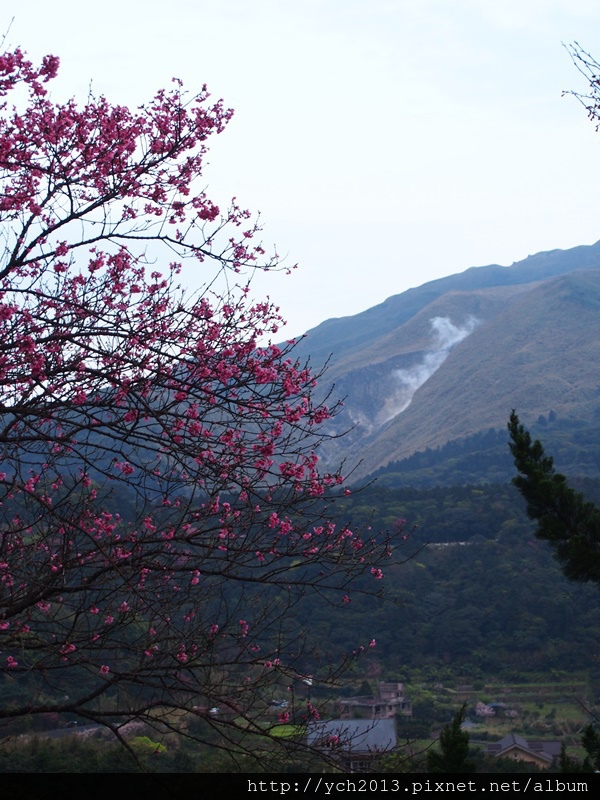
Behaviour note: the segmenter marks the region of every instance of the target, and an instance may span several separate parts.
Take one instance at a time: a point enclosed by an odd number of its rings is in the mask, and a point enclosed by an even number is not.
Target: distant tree
[[[306,648],[307,634],[298,627],[297,605],[308,596],[314,603],[348,604],[356,579],[365,576],[361,590],[376,593],[400,531],[365,537],[323,515],[323,500],[343,483],[340,472],[321,472],[318,467],[319,425],[336,411],[314,397],[316,374],[294,358],[293,341],[280,347],[270,343],[282,320],[271,302],[252,300],[250,283],[254,270],[272,270],[280,265],[257,241],[259,227],[235,202],[224,212],[202,190],[207,139],[222,131],[233,114],[203,91],[188,96],[177,82],[134,110],[92,96],[80,107],[75,101],[52,103],[46,85],[57,75],[58,58],[46,57],[36,68],[19,49],[0,55],[0,722],[57,712],[101,723],[122,737],[122,727],[129,720],[189,735],[189,718],[202,717],[216,737],[205,740],[221,749],[257,754],[256,739],[267,738],[266,746],[299,747],[297,742],[270,739],[264,713],[275,693],[288,692],[289,707],[280,715],[302,721],[319,713],[311,702],[312,677],[319,667],[318,655]],[[188,294],[177,284],[184,260],[194,266],[203,289]],[[313,677],[320,687],[337,673],[327,667]]]
[[[575,773],[588,772],[588,770],[577,760],[568,755],[565,743],[562,741],[561,749],[558,761],[558,771],[561,773]]]
[[[552,458],[546,455],[540,440],[533,441],[513,409],[508,425],[510,436],[509,445],[518,474],[512,481],[519,490],[527,503],[527,512],[530,518],[538,522],[536,536],[550,543],[565,575],[572,580],[600,584],[600,510],[593,503],[586,501],[585,497],[568,486],[565,476],[555,471]]]
[[[583,762],[569,756],[566,751],[566,745],[562,744],[559,762],[559,771],[563,773],[590,773],[597,772],[600,765],[600,736],[591,723],[584,729],[581,743],[586,752],[586,757]]]
[[[594,728],[593,724],[589,723],[584,730],[582,738],[582,744],[587,754],[584,764],[591,771],[598,771],[600,768],[600,733]]]
[[[466,717],[466,704],[464,704],[454,717],[452,722],[444,727],[440,735],[438,742],[440,750],[430,750],[427,755],[427,772],[432,774],[443,773],[462,773],[466,774],[475,772],[475,763],[469,759],[469,734],[460,728]]]

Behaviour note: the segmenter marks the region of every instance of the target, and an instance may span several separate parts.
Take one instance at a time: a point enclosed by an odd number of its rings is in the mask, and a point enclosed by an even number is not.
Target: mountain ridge
[[[329,368],[321,385],[327,390],[333,382],[336,394],[346,397],[344,411],[331,423],[329,431],[335,438],[321,446],[320,455],[327,468],[341,461],[357,465],[354,476],[361,480],[389,465],[424,450],[430,450],[495,429],[503,429],[512,408],[518,408],[524,421],[550,413],[590,426],[596,425],[600,416],[600,389],[593,366],[600,358],[598,314],[600,310],[600,242],[594,245],[537,254],[509,267],[476,267],[410,290],[354,317],[330,320],[315,329],[300,343],[314,363],[324,354],[327,343],[334,345],[350,324],[354,335],[346,347],[333,349]],[[376,312],[386,305],[396,313],[380,314],[375,329],[371,323]]]
[[[438,297],[454,289],[466,289],[487,288],[539,281],[581,268],[600,268],[600,241],[590,245],[582,245],[566,250],[555,249],[534,254],[509,266],[494,264],[479,267],[473,266],[453,275],[442,277],[386,298],[383,302],[354,315],[328,319],[308,331],[298,342],[298,354],[309,355],[317,363],[323,363],[331,354],[336,361],[343,353],[361,346],[368,340],[374,340],[392,324],[401,324]]]

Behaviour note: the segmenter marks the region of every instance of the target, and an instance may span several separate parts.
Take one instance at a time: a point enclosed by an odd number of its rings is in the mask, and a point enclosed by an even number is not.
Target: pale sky
[[[600,60],[600,4],[595,0],[390,0],[173,0],[109,0],[87,5],[78,0],[0,0],[0,32],[11,26],[6,44],[24,48],[35,62],[48,52],[62,58],[59,76],[51,86],[55,100],[74,95],[84,103],[90,86],[113,102],[140,105],[177,75],[191,92],[203,85],[237,112],[227,130],[212,142],[206,177],[209,196],[224,207],[234,194],[244,206],[261,213],[264,243],[300,266],[291,276],[267,275],[255,283],[255,293],[271,296],[289,321],[286,336],[298,335],[325,319],[357,313],[411,287],[481,264],[510,264],[538,251],[593,243],[600,239],[600,137],[575,99],[561,96],[562,90],[587,88],[561,43],[577,41]],[[190,272],[185,278],[192,289],[197,276]]]

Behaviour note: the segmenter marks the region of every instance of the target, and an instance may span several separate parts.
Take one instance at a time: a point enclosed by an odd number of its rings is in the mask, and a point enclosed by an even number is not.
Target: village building
[[[404,691],[404,684],[396,682],[379,682],[375,695],[364,695],[339,699],[340,718],[345,719],[360,717],[371,719],[387,719],[392,718],[398,713],[408,716],[412,716],[412,706]]]

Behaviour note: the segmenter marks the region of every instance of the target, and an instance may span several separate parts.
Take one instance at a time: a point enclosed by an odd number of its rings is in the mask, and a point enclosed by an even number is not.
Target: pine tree
[[[586,501],[585,497],[568,486],[565,476],[555,471],[552,458],[546,455],[539,440],[533,441],[513,409],[508,426],[511,438],[509,445],[519,475],[513,478],[513,483],[519,490],[527,503],[527,512],[530,518],[538,522],[536,536],[550,543],[565,575],[573,581],[600,583],[600,511],[593,503]]]
[[[583,730],[582,744],[587,754],[587,756],[584,762],[584,767],[587,767],[587,771],[598,771],[600,768],[600,734],[591,723]]]
[[[466,716],[466,703],[454,717],[452,722],[444,727],[440,735],[439,741],[440,751],[430,750],[427,755],[427,772],[435,774],[442,773],[475,773],[475,763],[468,758],[469,752],[469,734],[460,728]]]

